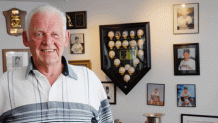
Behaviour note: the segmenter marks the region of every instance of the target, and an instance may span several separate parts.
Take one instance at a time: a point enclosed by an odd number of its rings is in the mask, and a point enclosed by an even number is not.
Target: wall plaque
[[[7,33],[10,35],[17,36],[21,35],[23,31],[25,28],[25,21],[26,11],[23,11],[16,8],[13,8],[7,11],[4,11],[3,13],[6,19]]]
[[[77,12],[66,12],[67,23],[66,26],[67,24],[67,29],[86,29],[87,27],[87,12],[85,11],[81,11]]]

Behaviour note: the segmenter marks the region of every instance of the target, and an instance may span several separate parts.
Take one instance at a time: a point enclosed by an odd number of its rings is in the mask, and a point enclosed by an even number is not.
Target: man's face
[[[75,43],[79,43],[79,39],[78,37],[75,41]]]
[[[55,14],[51,15],[39,12],[33,15],[30,23],[29,32],[29,40],[28,45],[29,47],[33,57],[34,63],[50,65],[56,63],[61,62],[61,58],[64,50],[64,47],[67,47],[69,41],[68,40],[67,33],[66,31],[65,36],[63,33],[63,28],[60,15]],[[64,41],[64,35],[65,37],[66,41]]]
[[[191,53],[186,52],[184,53],[183,54],[183,55],[185,59],[189,58],[190,54]]]
[[[187,89],[184,89],[184,90],[185,95],[188,91]]]
[[[21,59],[17,58],[15,60],[15,64],[19,64],[20,60]]]
[[[155,93],[157,93],[157,90],[155,90]]]

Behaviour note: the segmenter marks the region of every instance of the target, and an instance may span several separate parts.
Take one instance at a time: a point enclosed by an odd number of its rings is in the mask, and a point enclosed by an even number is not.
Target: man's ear
[[[70,31],[68,29],[65,33],[65,40],[64,45],[66,48],[69,44],[70,35]]]
[[[23,44],[27,47],[29,47],[29,42],[27,36],[27,32],[25,31],[22,32]]]

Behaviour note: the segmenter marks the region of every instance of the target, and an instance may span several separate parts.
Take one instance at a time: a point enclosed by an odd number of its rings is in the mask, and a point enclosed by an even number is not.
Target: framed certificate
[[[20,67],[23,67],[28,65],[28,60],[30,56],[30,52],[29,49],[2,49],[3,57],[3,72],[5,72],[11,70],[16,69]]]

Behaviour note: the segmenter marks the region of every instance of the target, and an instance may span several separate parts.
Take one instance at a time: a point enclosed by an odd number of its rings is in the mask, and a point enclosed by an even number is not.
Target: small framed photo
[[[147,105],[163,106],[164,106],[165,100],[165,84],[160,84],[148,83],[147,86]]]
[[[66,12],[67,25],[67,29],[87,29],[87,11],[79,11],[75,12]]]
[[[188,34],[199,33],[199,3],[189,3],[187,4],[179,4],[173,5],[174,15],[174,30],[173,28],[174,34]]]
[[[112,82],[102,82],[102,84],[106,93],[107,97],[108,100],[110,104],[116,104],[116,85]]]
[[[84,54],[85,53],[85,49],[84,44],[85,44],[84,39],[84,34],[83,33],[79,33],[77,34],[71,34],[70,37],[70,53],[73,54]]]
[[[181,114],[181,123],[217,123],[218,121],[218,116],[205,115],[201,115],[189,114]]]
[[[199,43],[191,43],[189,44],[175,44],[173,45],[174,49],[174,75],[200,75],[200,70],[199,53]]]
[[[29,50],[30,49],[2,49],[3,63],[3,72],[5,72],[11,70],[16,69],[20,67],[23,67],[28,65],[28,61],[31,54]]]
[[[177,84],[177,106],[180,107],[196,107],[196,89],[194,84]]]
[[[67,62],[72,65],[84,66],[90,69],[91,69],[91,61],[89,60],[71,60]]]

